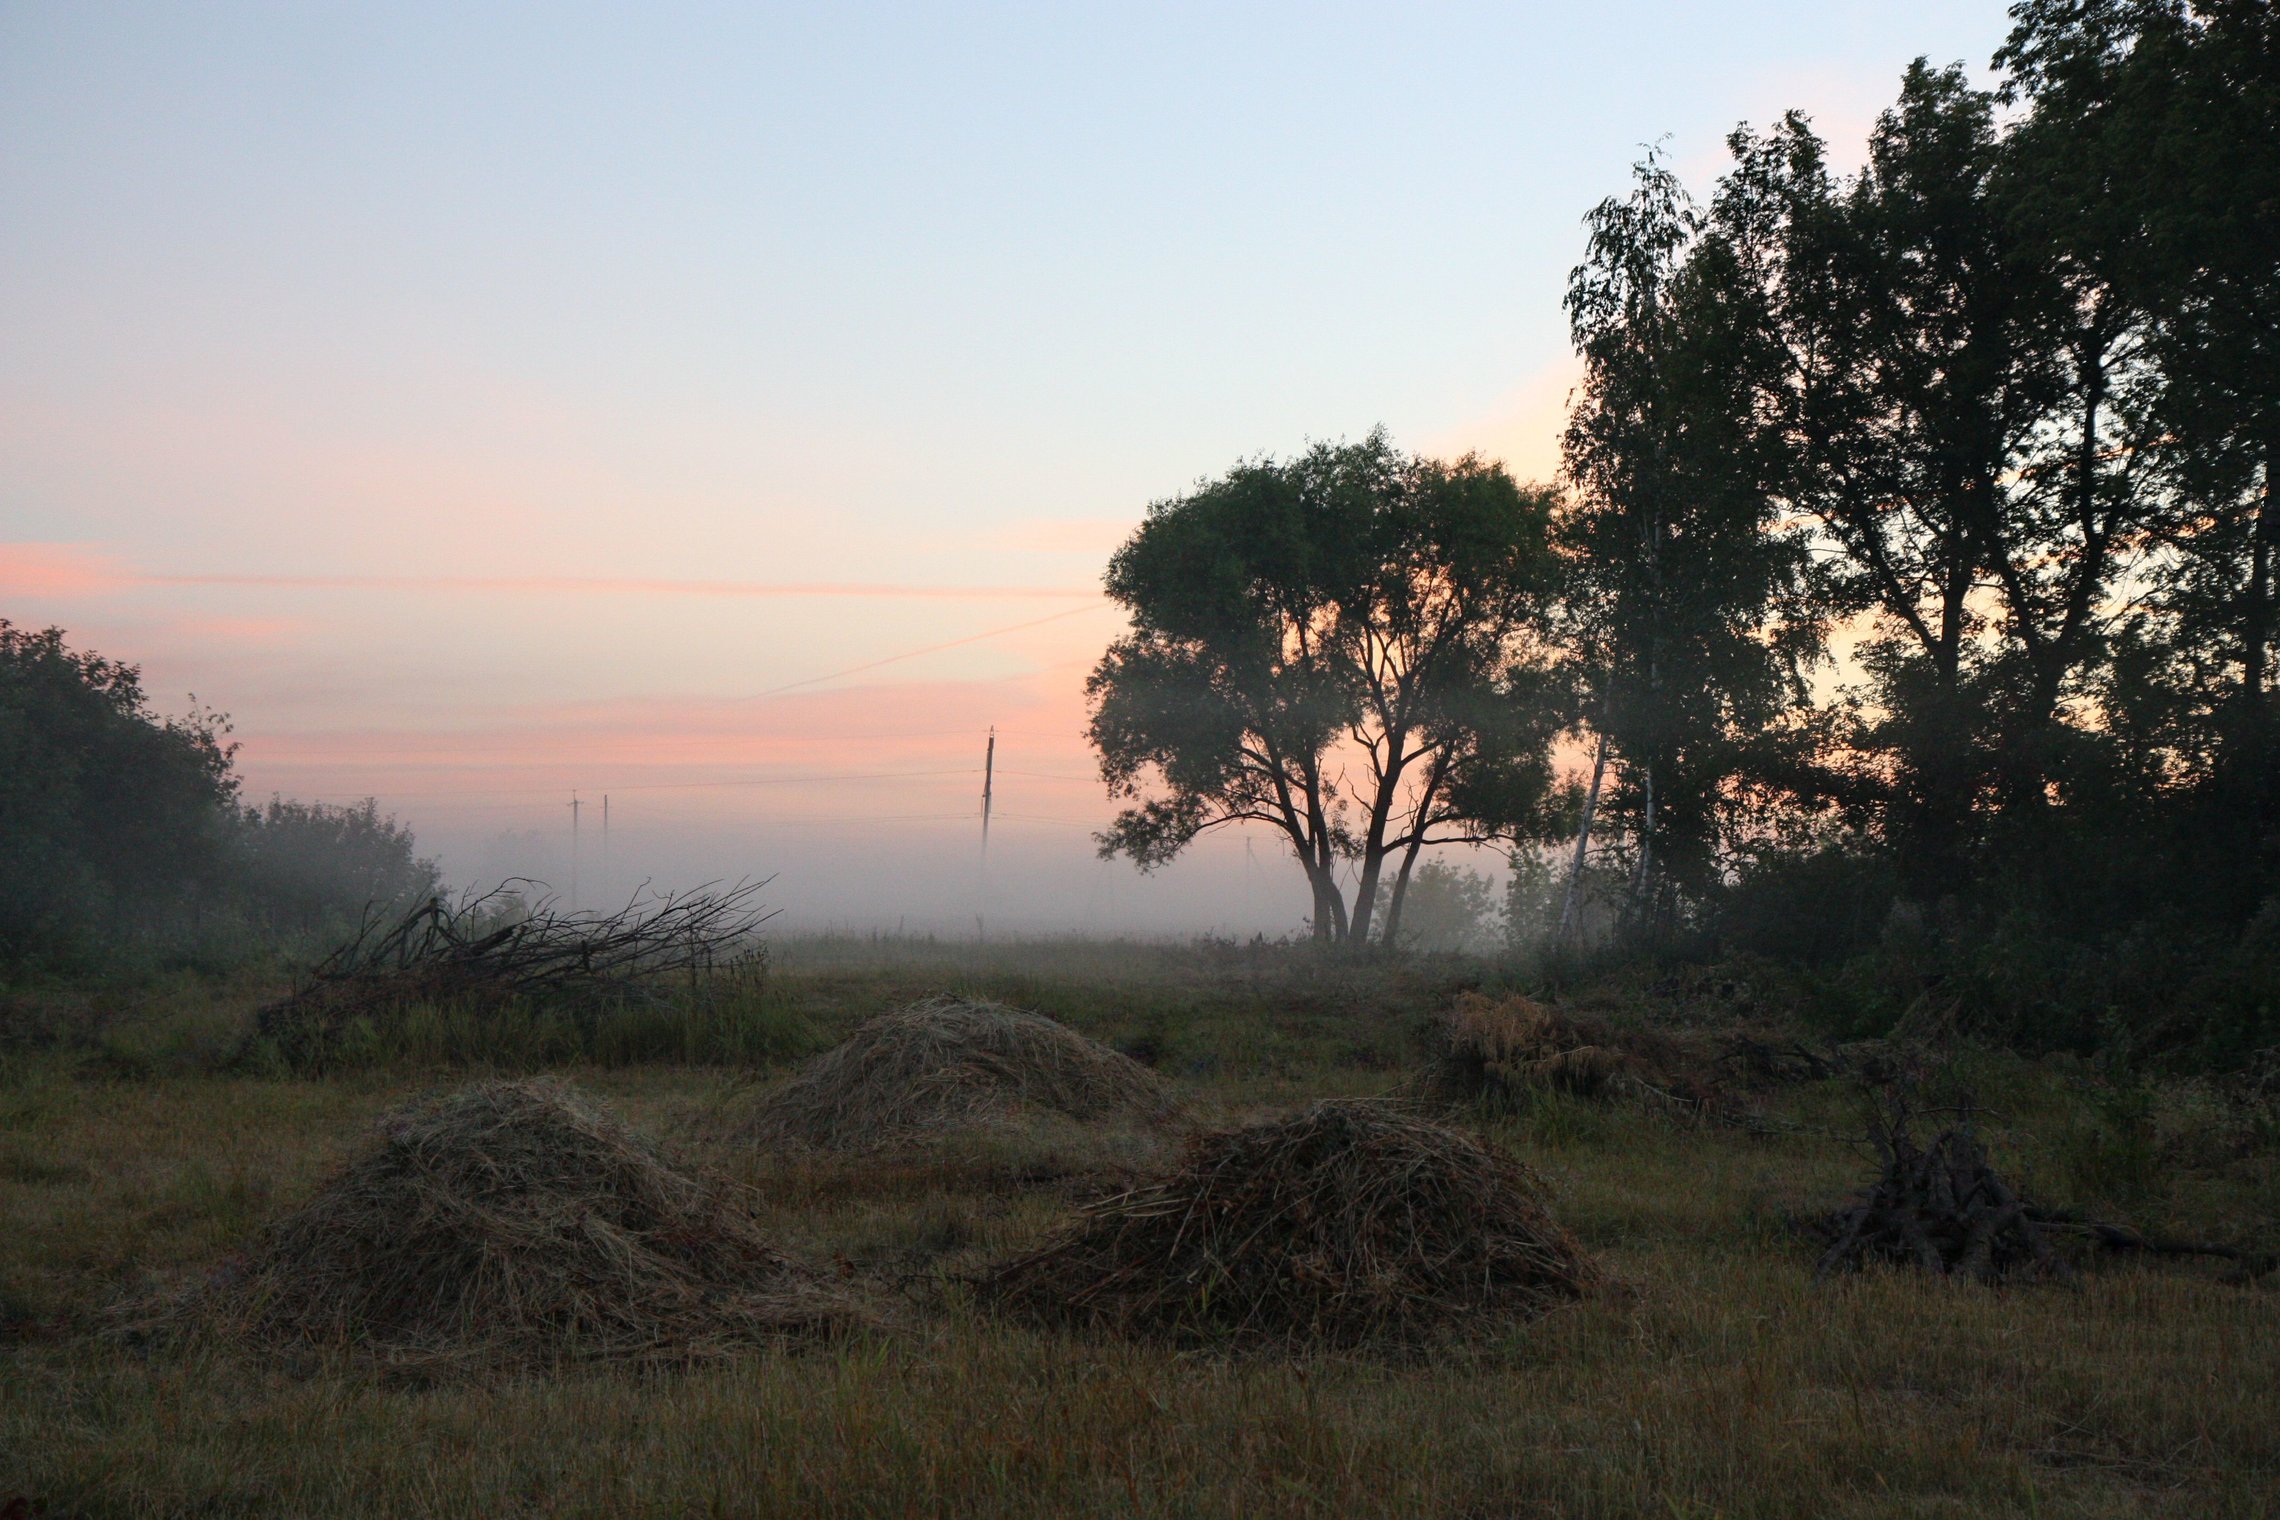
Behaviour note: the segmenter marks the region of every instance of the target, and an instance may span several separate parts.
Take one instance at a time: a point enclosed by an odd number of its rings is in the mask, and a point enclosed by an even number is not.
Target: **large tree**
[[[1317,938],[1359,943],[1371,938],[1375,903],[1387,900],[1387,932],[1396,932],[1406,885],[1423,849],[1517,838],[1539,829],[1550,780],[1546,747],[1558,719],[1540,646],[1556,568],[1547,544],[1550,493],[1520,488],[1501,467],[1470,456],[1449,463],[1401,454],[1380,431],[1357,444],[1319,445],[1294,459],[1250,461],[1180,497],[1159,502],[1109,565],[1106,590],[1131,613],[1133,632],[1113,643],[1088,681],[1092,739],[1110,792],[1131,802],[1099,840],[1104,856],[1124,853],[1146,870],[1171,860],[1204,832],[1253,823],[1279,831],[1307,873]]]
[[[2143,574],[2144,629],[2169,656],[2168,687],[2181,698],[2171,757],[2179,774],[2195,780],[2207,808],[2196,856],[2218,899],[2253,902],[2256,881],[2280,863],[2280,712],[2273,699],[2274,644],[2280,633],[2280,334],[2280,12],[2267,0],[2026,0],[2002,55],[2012,98],[2032,105],[2019,137],[2036,144],[2035,176],[2076,257],[2111,270],[2110,283],[2145,322],[2145,424],[2129,453],[2154,471],[2159,507],[2145,518],[2155,549]]]
[[[265,809],[241,809],[226,718],[203,709],[170,718],[151,711],[136,666],[68,646],[61,630],[26,631],[0,619],[0,965],[84,960],[131,945],[166,949],[216,923],[302,936],[337,931],[370,907],[392,905],[439,889],[436,864],[417,855],[412,832],[371,801],[344,807],[273,799]]]
[[[1573,497],[1559,518],[1555,536],[1569,563],[1561,634],[1586,692],[1583,720],[1597,741],[1597,759],[1562,919],[1568,926],[1609,747],[1621,765],[1613,810],[1626,822],[1633,856],[1629,914],[1668,919],[1680,890],[1701,893],[1718,875],[1721,821],[1751,754],[1804,695],[1801,671],[1818,650],[1819,618],[1798,594],[1808,575],[1800,533],[1780,520],[1768,481],[1779,470],[1778,443],[1761,423],[1758,396],[1777,385],[1782,359],[1749,268],[1762,259],[1757,231],[1721,213],[1704,219],[1666,167],[1653,156],[1637,167],[1632,195],[1604,202],[1587,217],[1587,256],[1571,275],[1567,299],[1573,342],[1586,367],[1563,443]]]
[[[1803,118],[1791,116],[1770,134],[1735,133],[1737,164],[1716,195],[1715,226],[1687,272],[1763,326],[1757,360],[1729,377],[1711,376],[1756,447],[1747,452],[1767,519],[1808,528],[1816,572],[1805,581],[1821,615],[1856,632],[1857,701],[1831,715],[1823,766],[1786,771],[1804,791],[1842,802],[1894,847],[1912,891],[1939,898],[1966,883],[1992,820],[2039,815],[2065,780],[2083,725],[2076,704],[2112,630],[2113,598],[2144,544],[2150,509],[2143,464],[2145,319],[2114,269],[2050,192],[2049,144],[1999,126],[1995,97],[1919,60],[1871,133],[1867,167],[1840,183]]]

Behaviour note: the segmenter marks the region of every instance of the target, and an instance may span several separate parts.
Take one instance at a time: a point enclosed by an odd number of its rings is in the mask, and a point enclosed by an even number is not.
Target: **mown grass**
[[[138,1075],[61,1050],[12,1057],[0,1090],[0,1500],[22,1491],[56,1515],[682,1514],[1307,1516],[2250,1516],[2280,1512],[2280,1346],[2273,1293],[2193,1268],[2102,1268],[2081,1288],[1960,1289],[1892,1273],[1816,1287],[1790,1220],[1862,1181],[1851,1100],[1836,1082],[1776,1094],[1762,1133],[1552,1096],[1481,1125],[1552,1179],[1559,1213],[1622,1282],[1617,1292],[1432,1358],[1223,1357],[1033,1333],[988,1319],[964,1299],[957,1273],[1043,1238],[1085,1186],[1085,1167],[1134,1159],[1113,1143],[1096,1156],[1003,1138],[858,1159],[782,1158],[735,1146],[723,1117],[782,1064],[588,1061],[568,1071],[634,1120],[755,1186],[770,1234],[813,1258],[913,1293],[888,1332],[681,1373],[592,1371],[433,1387],[396,1386],[354,1365],[266,1360],[224,1347],[148,1347],[106,1332],[121,1297],[208,1266],[312,1190],[385,1108],[468,1076],[463,1047],[407,1041],[327,1080],[186,1070]],[[1060,956],[786,956],[770,996],[815,1041],[895,998],[950,986],[1029,1001],[1113,1041],[1138,1042],[1210,1113],[1235,1116],[1316,1095],[1389,1087],[1420,1054],[1414,1027],[1464,968],[1296,971],[1113,947]],[[2177,1229],[2242,1239],[2280,1227],[2280,1173],[2269,1138],[2200,1089],[2114,1084],[2078,1068],[1975,1053],[1964,1060],[1997,1149],[2049,1196]]]

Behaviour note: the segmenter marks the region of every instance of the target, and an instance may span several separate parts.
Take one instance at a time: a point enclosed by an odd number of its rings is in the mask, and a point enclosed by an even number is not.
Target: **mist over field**
[[[784,934],[889,932],[974,939],[978,934],[1164,937],[1199,934],[1279,937],[1302,933],[1308,906],[1303,883],[1266,841],[1221,840],[1156,873],[1142,876],[1126,862],[1097,860],[1080,825],[994,822],[986,865],[980,848],[978,815],[949,824],[869,824],[859,821],[770,826],[765,820],[662,823],[616,816],[613,800],[613,843],[605,865],[598,828],[583,835],[576,877],[582,906],[616,905],[647,881],[661,887],[773,875],[762,898],[783,910],[770,927]],[[460,832],[431,827],[420,832],[422,849],[433,849],[449,881],[474,886],[517,875],[542,880],[568,899],[573,874],[567,828],[488,833],[477,823]]]

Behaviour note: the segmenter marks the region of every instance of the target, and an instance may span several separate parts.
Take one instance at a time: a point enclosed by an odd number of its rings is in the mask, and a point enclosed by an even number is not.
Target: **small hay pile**
[[[348,1345],[403,1366],[624,1358],[689,1360],[770,1335],[843,1327],[861,1318],[851,1303],[760,1238],[730,1184],[682,1172],[606,1111],[563,1084],[541,1079],[480,1083],[384,1120],[380,1139],[301,1209],[267,1229],[243,1261],[225,1269],[183,1306],[198,1324],[268,1342]]]
[[[1427,1100],[1515,1105],[1532,1092],[1550,1089],[1592,1098],[1627,1090],[1699,1107],[1707,1092],[1683,1073],[1679,1054],[1669,1041],[1562,1012],[1517,995],[1497,999],[1475,993],[1459,995],[1446,1021],[1441,1056],[1416,1084],[1416,1095]]]
[[[1427,1342],[1457,1334],[1483,1317],[1531,1313],[1580,1295],[1597,1282],[1596,1271],[1543,1207],[1541,1183],[1527,1168],[1463,1135],[1371,1101],[1320,1101],[1293,1118],[1195,1137],[1182,1164],[1167,1176],[1092,1204],[1061,1240],[992,1270],[979,1285],[985,1297],[1027,1317],[1124,1334],[1197,1342],[1355,1345]]]
[[[803,1144],[824,1150],[851,1150],[958,1129],[1004,1126],[1057,1117],[1086,1124],[1120,1119],[1153,1122],[1171,1113],[1174,1103],[1162,1080],[1141,1064],[1044,1016],[995,1003],[939,996],[869,1019],[840,1044],[806,1062],[786,1084],[766,1099],[744,1130],[760,1142]]]

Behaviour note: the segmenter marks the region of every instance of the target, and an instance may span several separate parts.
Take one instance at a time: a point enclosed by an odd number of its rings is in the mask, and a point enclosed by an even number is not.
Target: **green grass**
[[[1558,1212],[1620,1279],[1615,1292],[1430,1359],[1220,1357],[1034,1333],[983,1317],[954,1286],[957,1272],[1040,1240],[1063,1216],[1082,1179],[1045,1176],[1023,1141],[959,1142],[887,1158],[791,1161],[736,1147],[720,1117],[783,1064],[774,1049],[741,1062],[657,1037],[639,1060],[604,1052],[567,1070],[635,1121],[759,1189],[766,1229],[793,1249],[878,1279],[928,1282],[886,1333],[683,1372],[593,1371],[432,1388],[396,1387],[351,1364],[275,1362],[224,1347],[148,1349],[106,1332],[121,1298],[209,1266],[313,1190],[387,1107],[530,1053],[469,1050],[472,1034],[399,1044],[326,1080],[87,1061],[85,1045],[11,1054],[0,1082],[0,1501],[20,1490],[59,1515],[685,1514],[1302,1516],[2247,1516],[2280,1513],[2280,1347],[2272,1289],[2229,1285],[2202,1269],[2101,1269],[2081,1288],[1962,1289],[1895,1273],[1812,1287],[1812,1255],[1786,1222],[1862,1181],[1850,1098],[1833,1082],[1779,1094],[1768,1135],[1553,1097],[1481,1126],[1551,1178]],[[1151,1053],[1207,1110],[1230,1116],[1398,1081],[1431,1007],[1480,968],[1353,966],[1155,947],[866,947],[792,947],[770,987],[769,1023],[820,1042],[893,999],[950,986],[1014,998]],[[2183,1231],[2246,1238],[2280,1223],[2280,1166],[2270,1134],[2205,1087],[2115,1087],[2078,1068],[1980,1053],[1965,1059],[1996,1153],[2051,1198]]]

